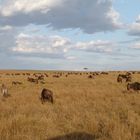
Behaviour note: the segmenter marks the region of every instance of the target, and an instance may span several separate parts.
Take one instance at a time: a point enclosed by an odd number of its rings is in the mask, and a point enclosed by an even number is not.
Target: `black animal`
[[[135,91],[139,91],[140,89],[140,83],[139,82],[135,82],[133,83],[128,83],[127,86],[127,90],[129,90],[133,89]]]
[[[53,92],[51,90],[44,88],[41,93],[41,98],[42,104],[46,101],[50,101],[53,105],[54,100],[53,102]]]

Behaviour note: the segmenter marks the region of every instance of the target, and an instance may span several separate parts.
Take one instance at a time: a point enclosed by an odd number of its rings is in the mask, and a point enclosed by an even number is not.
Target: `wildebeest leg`
[[[50,96],[50,100],[53,105],[53,98],[54,97]]]
[[[3,97],[6,97],[6,92],[4,90],[3,95]]]
[[[134,92],[131,88],[130,90],[129,88],[128,93],[133,93]]]
[[[44,101],[42,99],[42,104],[44,104]]]
[[[5,90],[3,88],[2,91],[3,97],[5,97]]]
[[[41,98],[42,105],[44,102],[44,101],[42,97]]]

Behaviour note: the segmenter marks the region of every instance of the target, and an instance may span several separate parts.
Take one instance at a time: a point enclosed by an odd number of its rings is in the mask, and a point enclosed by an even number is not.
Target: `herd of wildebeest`
[[[127,87],[125,88],[129,91],[133,91],[132,90],[138,93],[140,89],[140,83],[136,81],[135,82],[133,81],[132,83],[133,75],[134,74],[140,74],[140,72],[136,72],[132,71],[134,72],[125,72],[125,74],[118,74],[118,76],[116,78],[116,82],[121,83],[127,82]],[[28,73],[7,73],[4,75],[9,76],[18,76],[22,75],[27,77],[27,81],[32,83],[37,84],[42,83],[40,84],[45,84],[45,78],[49,77],[50,75],[46,73],[32,73],[34,74]],[[52,76],[54,78],[58,78],[63,77],[61,76],[67,77],[71,75],[83,75],[83,74],[87,75],[87,78],[92,79],[94,79],[95,76],[102,75],[109,75],[109,72],[77,72],[54,72],[54,74],[50,76]],[[53,92],[50,90],[46,88],[43,88],[41,92],[40,97],[42,104],[46,101],[51,101],[49,102],[53,103]],[[3,97],[7,97],[11,94],[8,93],[8,88],[6,84],[2,84],[1,89],[2,95]],[[10,83],[14,86],[15,85],[19,85],[23,84],[22,82],[18,81],[12,81],[12,83]],[[0,78],[2,78],[1,76],[0,74]]]

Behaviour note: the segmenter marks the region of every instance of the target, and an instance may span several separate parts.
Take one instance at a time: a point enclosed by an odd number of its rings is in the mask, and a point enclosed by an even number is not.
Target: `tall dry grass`
[[[116,82],[117,72],[110,72],[109,75],[101,75],[97,76],[93,79],[88,79],[86,74],[80,75],[71,75],[67,77],[63,76],[59,78],[52,78],[53,72],[46,72],[49,74],[49,78],[45,78],[45,84],[35,84],[27,82],[27,76],[9,76],[4,73],[14,73],[14,71],[1,71],[0,83],[4,83],[9,87],[9,92],[11,96],[7,98],[0,96],[0,140],[63,140],[74,140],[86,140],[90,139],[97,140],[140,140],[140,94],[134,93],[130,93],[126,92],[126,83],[120,84]],[[53,91],[54,95],[54,104],[47,102],[42,105],[40,99],[39,100],[41,90],[45,87]],[[133,81],[140,81],[140,75],[134,73],[133,77]],[[11,81],[20,81],[24,84],[16,86],[17,85],[12,86]]]

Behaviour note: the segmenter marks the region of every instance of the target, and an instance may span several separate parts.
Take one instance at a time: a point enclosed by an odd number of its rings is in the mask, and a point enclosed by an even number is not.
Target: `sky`
[[[83,70],[85,67],[92,71],[102,70],[140,70],[140,0],[65,0],[0,0],[0,69],[24,69],[47,70]]]

